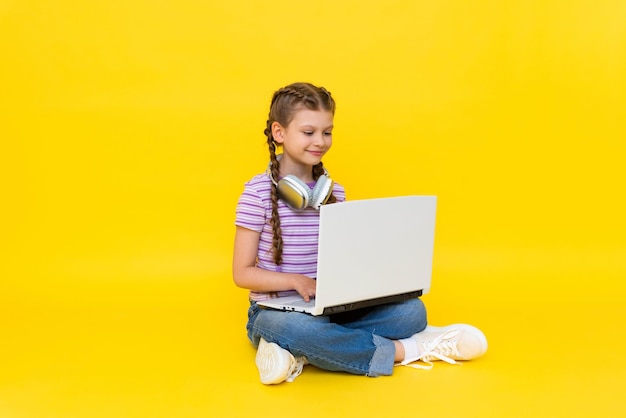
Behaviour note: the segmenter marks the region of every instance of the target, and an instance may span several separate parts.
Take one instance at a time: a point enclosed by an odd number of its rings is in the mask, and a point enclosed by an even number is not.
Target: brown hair
[[[278,143],[274,140],[271,127],[273,123],[277,122],[286,127],[292,120],[295,114],[299,109],[304,108],[311,110],[321,110],[328,111],[335,115],[335,102],[330,93],[325,88],[315,86],[309,83],[293,83],[278,90],[274,93],[271,101],[270,110],[264,133],[267,139],[270,155],[272,177],[277,180],[279,176],[279,162],[276,155],[276,150]],[[278,265],[282,264],[283,241],[282,239],[280,221],[278,213],[278,192],[277,185],[273,184],[271,191],[272,213],[271,223],[273,232],[273,241],[272,245],[274,258],[274,262]],[[313,167],[313,177],[316,181],[325,171],[321,162]],[[334,203],[336,199],[332,192],[327,203]]]

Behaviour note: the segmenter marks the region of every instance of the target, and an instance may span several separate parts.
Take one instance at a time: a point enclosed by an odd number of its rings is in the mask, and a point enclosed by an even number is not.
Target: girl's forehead
[[[333,124],[333,113],[325,110],[313,110],[304,108],[302,109],[298,109],[293,115],[291,123],[298,125],[305,125],[307,124],[317,126],[329,126]]]

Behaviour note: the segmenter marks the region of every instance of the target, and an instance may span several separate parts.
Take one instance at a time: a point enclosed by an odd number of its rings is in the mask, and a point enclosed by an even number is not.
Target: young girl
[[[236,216],[236,231],[233,261],[233,277],[236,285],[251,290],[247,329],[249,339],[257,349],[256,361],[262,384],[273,384],[293,381],[302,371],[304,365],[311,364],[323,369],[370,376],[391,375],[395,364],[422,367],[413,363],[421,360],[431,366],[431,361],[443,360],[453,364],[457,360],[469,360],[485,354],[487,342],[481,331],[469,325],[459,324],[440,328],[427,326],[425,306],[419,298],[327,316],[319,316],[261,308],[257,302],[273,297],[300,294],[306,301],[315,296],[319,205],[345,201],[345,193],[342,186],[331,181],[321,160],[331,147],[335,103],[328,90],[306,83],[294,83],[274,92],[265,131],[270,157],[268,172],[256,176],[247,183],[237,205]],[[282,147],[282,155],[277,154],[277,147]]]

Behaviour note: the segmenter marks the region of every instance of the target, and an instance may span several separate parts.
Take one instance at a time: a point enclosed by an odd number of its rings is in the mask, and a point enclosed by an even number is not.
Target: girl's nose
[[[313,142],[314,145],[318,146],[322,146],[324,145],[324,141],[323,134],[319,134],[321,135],[314,135]]]

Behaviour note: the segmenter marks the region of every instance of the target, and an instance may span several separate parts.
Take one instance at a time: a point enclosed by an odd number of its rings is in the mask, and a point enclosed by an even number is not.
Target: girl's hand
[[[304,275],[298,274],[294,274],[292,277],[293,289],[297,291],[304,299],[307,302],[309,302],[311,298],[315,296],[316,292],[316,280]]]

